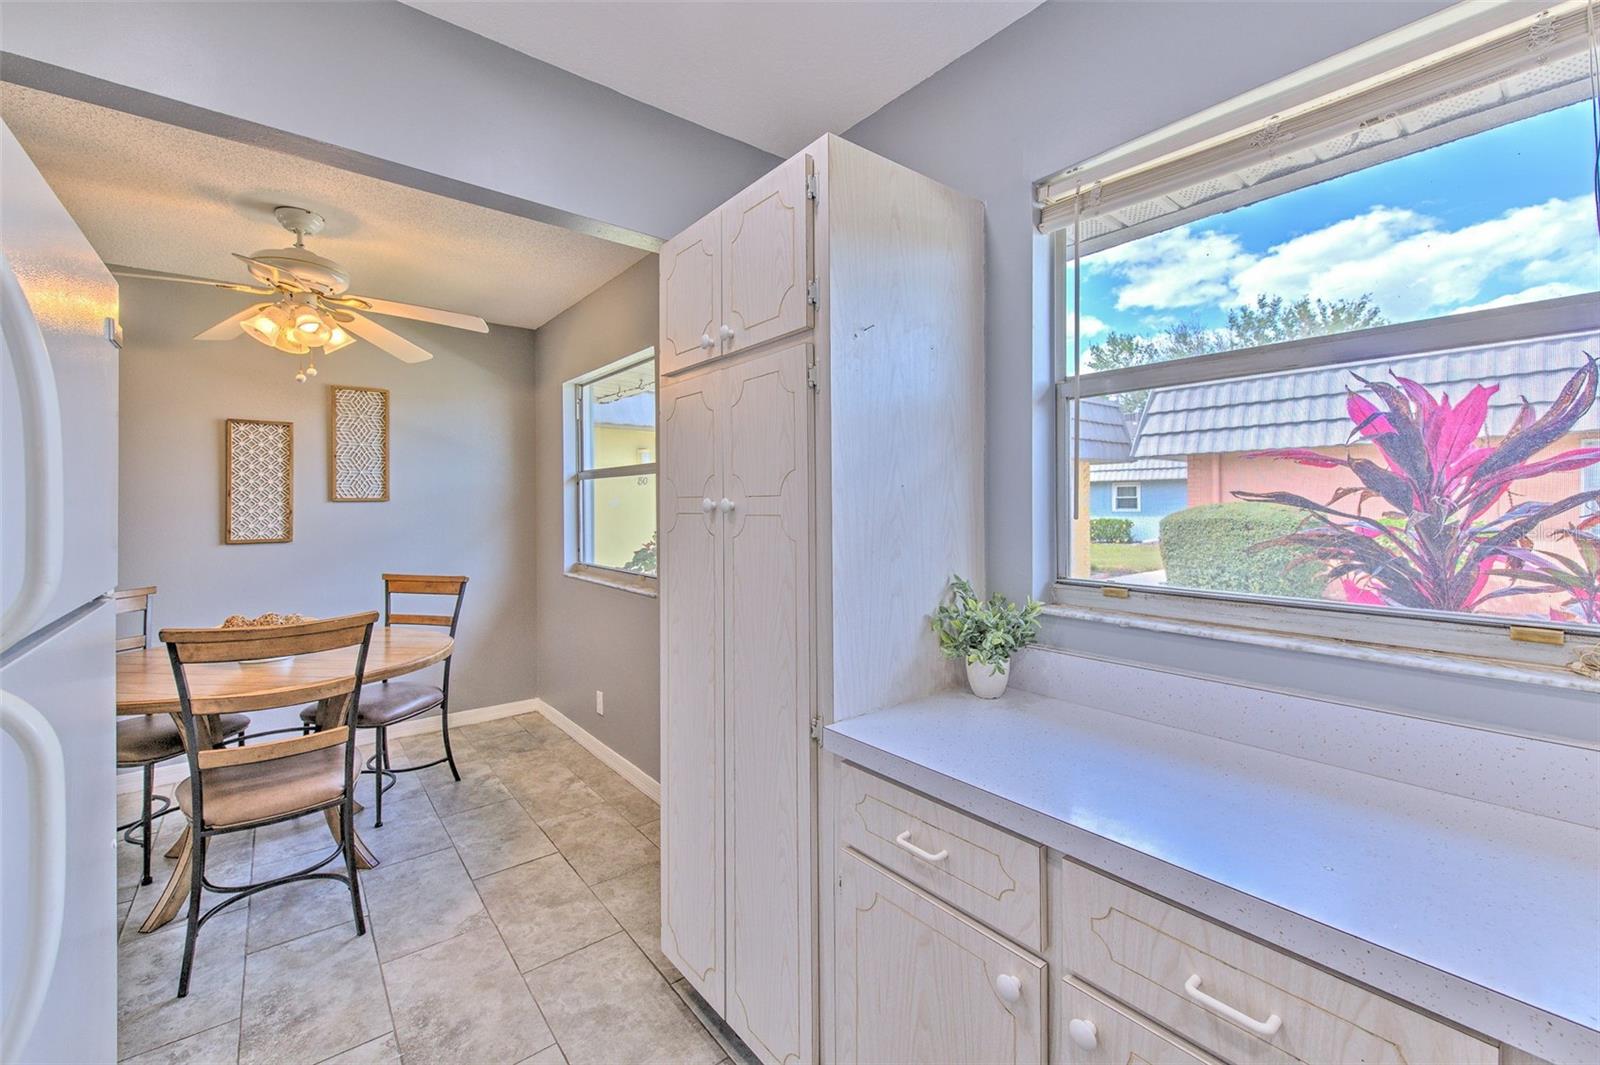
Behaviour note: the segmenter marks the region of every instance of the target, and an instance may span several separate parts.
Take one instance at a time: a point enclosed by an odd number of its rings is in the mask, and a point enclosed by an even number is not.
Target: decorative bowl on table
[[[281,614],[274,612],[267,612],[252,618],[237,614],[228,616],[220,627],[224,629],[254,628],[284,626],[303,623],[315,619],[297,613]],[[273,661],[293,657],[280,655],[258,659],[253,661]]]

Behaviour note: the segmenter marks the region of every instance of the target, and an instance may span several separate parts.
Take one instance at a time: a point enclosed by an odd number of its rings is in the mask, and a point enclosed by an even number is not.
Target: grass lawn
[[[1093,576],[1114,577],[1162,569],[1162,562],[1158,543],[1151,542],[1130,544],[1094,543],[1090,545],[1090,568]]]

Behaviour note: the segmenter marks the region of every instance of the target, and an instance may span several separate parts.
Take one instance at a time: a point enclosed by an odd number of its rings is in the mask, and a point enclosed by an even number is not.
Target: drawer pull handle
[[[1020,979],[1013,974],[1001,974],[996,979],[996,991],[1002,1001],[1009,1005],[1014,1005],[1019,1002],[1022,996],[1022,989]]]
[[[1070,1022],[1068,1028],[1071,1041],[1080,1049],[1084,1051],[1094,1051],[1098,1045],[1096,1025],[1090,1020],[1078,1018],[1073,1018]]]
[[[1265,1022],[1254,1019],[1233,1007],[1201,991],[1202,978],[1197,974],[1192,974],[1184,984],[1184,991],[1190,999],[1205,1008],[1263,1038],[1270,1038],[1278,1032],[1283,1019],[1276,1013],[1271,1014]]]
[[[923,849],[910,842],[911,830],[909,829],[899,834],[895,839],[896,845],[916,857],[926,862],[933,863],[943,862],[949,855],[948,849],[942,849],[937,852],[930,852]]]

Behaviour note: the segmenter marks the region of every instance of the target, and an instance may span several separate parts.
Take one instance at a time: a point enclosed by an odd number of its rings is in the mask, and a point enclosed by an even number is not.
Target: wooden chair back
[[[151,612],[150,601],[157,592],[156,586],[118,589],[112,593],[114,612],[117,616],[134,613],[141,614],[141,628],[139,633],[115,638],[115,650],[119,652],[144,649],[149,646]]]
[[[384,583],[384,622],[386,626],[399,625],[413,625],[445,627],[451,636],[455,635],[468,577],[460,575],[425,575],[386,573],[382,575]],[[454,600],[451,614],[396,613],[392,611],[392,595],[420,595],[451,596]]]
[[[180,702],[184,741],[193,780],[202,782],[194,796],[196,822],[200,824],[204,771],[224,766],[279,760],[346,743],[346,785],[353,781],[354,725],[372,629],[379,615],[370,612],[290,625],[243,628],[168,628],[158,634],[168,649]],[[304,693],[304,697],[343,701],[338,724],[318,732],[233,748],[219,748],[214,719],[218,714],[282,706],[284,697],[254,684],[258,694],[239,696],[220,691],[216,694],[196,696],[191,687],[188,669],[191,665],[235,663],[245,672],[258,660],[314,654],[353,647],[358,648],[352,668],[330,662],[327,681]]]

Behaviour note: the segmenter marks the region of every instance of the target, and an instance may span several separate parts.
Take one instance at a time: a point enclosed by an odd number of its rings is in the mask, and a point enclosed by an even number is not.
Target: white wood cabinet
[[[852,851],[845,851],[840,863],[836,934],[836,1035],[838,1062],[944,1065],[1044,1062],[1045,1058],[1045,964]]]
[[[861,713],[926,693],[952,678],[945,665],[865,652],[875,641],[894,648],[930,643],[925,622],[951,572],[978,572],[981,562],[981,459],[951,461],[982,434],[982,206],[830,135],[786,162],[662,247],[658,396],[662,801],[662,947],[667,956],[758,1056],[775,1063],[821,1059],[818,910],[834,900],[819,898],[816,727],[839,713]],[[849,389],[830,384],[848,359]],[[907,507],[919,511],[915,536],[904,524]]]

